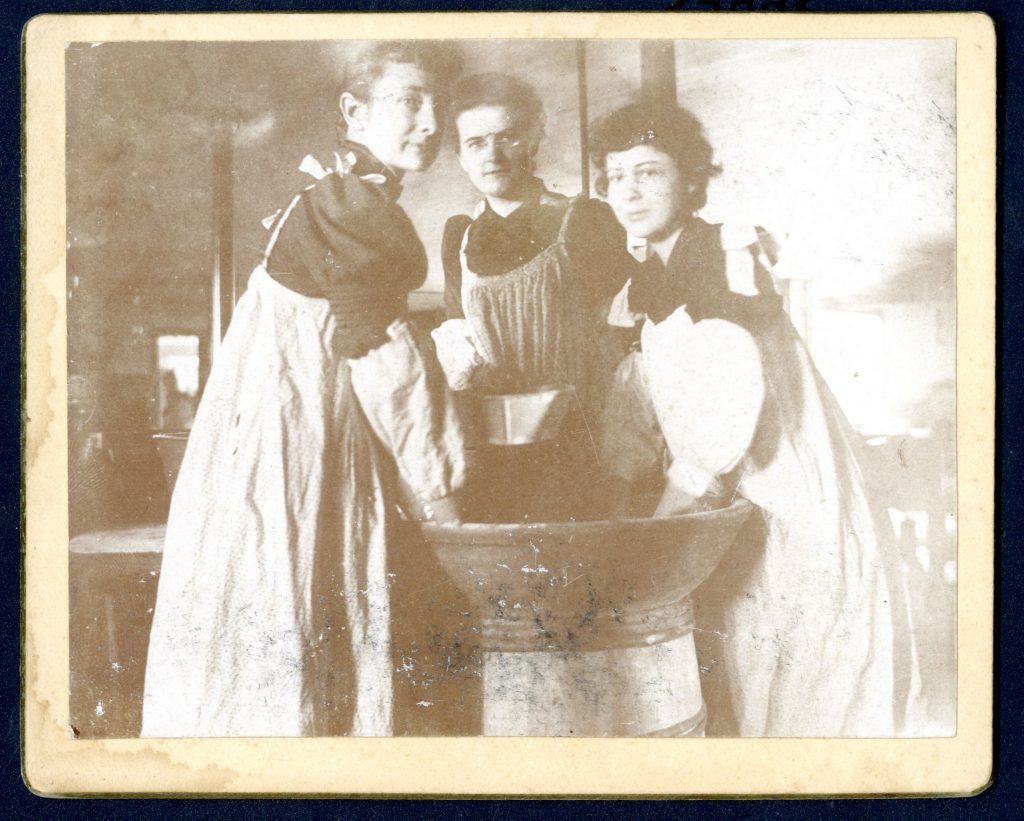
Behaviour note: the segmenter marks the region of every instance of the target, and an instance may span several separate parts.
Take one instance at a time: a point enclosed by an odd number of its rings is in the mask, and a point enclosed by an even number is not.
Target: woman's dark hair
[[[693,190],[687,205],[694,212],[705,206],[709,180],[721,172],[721,167],[713,163],[713,150],[705,135],[700,121],[687,109],[672,103],[666,104],[635,102],[616,110],[592,124],[589,136],[589,153],[598,172],[595,188],[600,197],[607,195],[606,161],[608,153],[628,150],[639,145],[651,145],[669,156],[674,162],[682,178]]]
[[[453,122],[462,112],[485,106],[503,106],[510,110],[518,123],[524,127],[535,148],[544,133],[544,113],[541,101],[535,90],[527,83],[512,75],[490,72],[472,75],[460,80],[454,88],[451,110]]]
[[[461,52],[456,44],[450,42],[407,40],[403,41],[384,41],[374,42],[359,49],[353,56],[347,67],[345,79],[342,85],[342,92],[348,92],[363,101],[367,100],[375,84],[382,76],[390,64],[411,64],[447,83],[452,81],[462,69],[463,61]],[[339,133],[343,138],[347,129],[343,117],[339,124]]]

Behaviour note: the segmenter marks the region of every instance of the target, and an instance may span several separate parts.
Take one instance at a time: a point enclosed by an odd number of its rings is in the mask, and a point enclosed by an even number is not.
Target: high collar
[[[339,143],[338,153],[348,172],[356,174],[362,178],[372,177],[376,175],[382,176],[384,180],[381,184],[390,201],[396,201],[402,192],[402,185],[397,175],[385,164],[376,157],[369,148],[362,144],[348,139],[344,139]],[[349,165],[346,161],[351,156],[355,161]]]
[[[695,323],[710,318],[719,318],[733,322],[756,334],[782,313],[782,298],[775,293],[759,293],[755,295],[741,295],[730,290],[726,270],[725,252],[722,248],[720,227],[694,217],[685,223],[665,266],[654,254],[643,264],[632,282],[629,292],[629,307],[636,312],[646,314],[657,323],[683,305]]]
[[[487,205],[469,227],[464,248],[467,265],[476,275],[483,276],[503,274],[528,262],[542,250],[557,240],[568,200],[548,191],[541,180],[533,177],[521,205],[506,217],[502,217]]]
[[[717,226],[713,226],[698,217],[687,217],[680,226],[680,232],[670,251],[663,267],[668,271],[678,271],[683,265],[685,260],[695,252],[704,258],[710,249],[706,246],[715,244],[712,238],[716,231]],[[657,255],[652,252],[649,256],[658,259]]]
[[[486,214],[488,218],[492,217],[499,220],[508,220],[512,219],[521,212],[539,204],[546,195],[550,195],[543,182],[540,178],[532,176],[524,184],[524,194],[519,206],[507,215],[503,217],[494,210],[485,198],[482,202],[482,207],[479,216]]]
[[[709,302],[721,297],[726,288],[724,274],[724,259],[716,236],[717,228],[697,218],[689,218],[682,224],[680,233],[664,264],[652,251],[641,266],[630,288],[629,298],[631,310],[646,314],[656,321],[661,321],[680,305],[687,305],[690,312],[700,312]]]

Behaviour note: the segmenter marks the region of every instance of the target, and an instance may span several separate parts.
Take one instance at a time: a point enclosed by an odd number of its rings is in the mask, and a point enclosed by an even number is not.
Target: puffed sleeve
[[[738,324],[722,319],[707,319],[694,324],[684,309],[680,308],[660,323],[648,322],[643,329],[642,342],[650,397],[673,461],[667,473],[669,482],[697,499],[713,488],[716,478],[731,471],[746,454],[754,438],[764,398],[764,381],[758,346],[752,335]]]
[[[408,216],[389,196],[386,188],[352,174],[332,173],[305,189],[281,228],[268,262],[268,272],[274,277],[293,277],[284,283],[303,293],[327,298],[337,322],[336,343],[346,357],[356,358],[387,339],[385,330],[392,321],[404,313],[406,293],[424,282],[427,266],[425,251]]]
[[[448,319],[461,319],[465,317],[461,298],[462,274],[460,252],[463,237],[472,221],[467,215],[457,215],[448,219],[444,228],[441,253],[445,282],[444,301]]]
[[[638,267],[638,263],[628,251],[626,233],[616,219],[610,207],[605,202],[580,198],[573,203],[566,228],[565,247],[576,273],[587,285],[586,291],[597,300],[612,298],[619,291]]]

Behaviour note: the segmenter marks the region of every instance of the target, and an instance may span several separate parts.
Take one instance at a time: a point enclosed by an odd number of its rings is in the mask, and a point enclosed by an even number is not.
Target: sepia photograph
[[[958,46],[956,37],[443,37],[397,37],[381,25],[379,38],[66,40],[62,45],[66,459],[67,736],[71,741],[328,737],[812,739],[953,739],[958,735],[959,649],[958,316]]]

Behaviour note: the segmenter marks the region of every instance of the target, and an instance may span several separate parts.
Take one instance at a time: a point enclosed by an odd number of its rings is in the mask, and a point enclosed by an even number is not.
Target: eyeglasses
[[[418,93],[406,93],[402,94],[374,95],[371,99],[378,102],[384,102],[398,107],[412,114],[417,114],[427,106],[436,112],[441,108],[432,95],[425,95]]]
[[[523,138],[513,132],[505,132],[472,137],[465,139],[462,143],[462,150],[471,154],[482,154],[489,150],[491,145],[497,150],[503,150],[518,147],[523,143]]]

